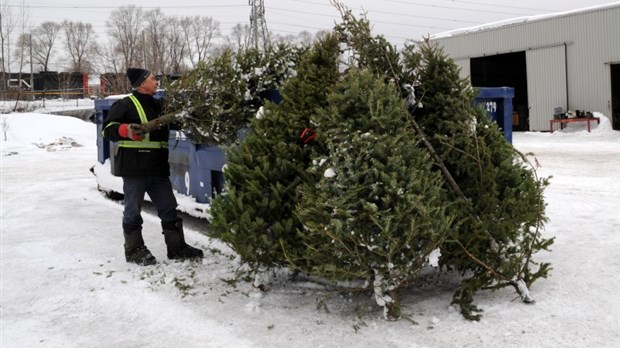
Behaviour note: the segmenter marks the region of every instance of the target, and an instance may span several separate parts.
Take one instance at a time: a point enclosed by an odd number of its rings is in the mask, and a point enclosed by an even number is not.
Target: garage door
[[[550,47],[540,49],[530,50],[526,52],[528,92],[530,131],[543,131],[549,129],[549,120],[553,118],[554,107],[563,107],[566,111],[567,105],[565,45]]]

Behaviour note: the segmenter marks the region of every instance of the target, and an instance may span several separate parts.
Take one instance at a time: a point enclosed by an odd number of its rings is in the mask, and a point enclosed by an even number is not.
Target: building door
[[[549,120],[553,118],[555,107],[562,107],[565,112],[568,108],[565,48],[562,44],[561,46],[543,48],[527,51],[526,57],[527,63],[528,98],[530,107],[530,130],[540,131],[549,129]]]
[[[614,130],[620,130],[620,64],[612,64],[611,67],[611,113],[612,125]]]

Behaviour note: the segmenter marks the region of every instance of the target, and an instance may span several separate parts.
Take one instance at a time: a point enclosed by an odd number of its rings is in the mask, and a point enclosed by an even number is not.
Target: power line
[[[298,27],[312,29],[319,30],[326,29],[324,28],[313,26],[303,25],[295,23],[285,23],[274,21],[269,21],[270,24],[277,24],[292,27]]]
[[[477,5],[496,7],[507,8],[521,10],[530,10],[535,11],[550,12],[554,12],[554,10],[542,9],[525,7],[515,6],[503,5],[491,3],[487,3],[471,1],[457,0],[442,0],[445,1],[455,3],[461,3]]]
[[[437,17],[417,15],[412,14],[400,13],[391,12],[375,10],[367,10],[368,14],[380,13],[381,14],[387,14],[391,15],[409,17],[425,19],[439,20],[443,21],[463,23],[470,24],[482,24],[482,23],[478,21],[474,22],[475,21],[462,20],[454,19],[443,17]]]
[[[389,2],[406,4],[411,5],[428,7],[444,9],[457,10],[475,12],[492,13],[497,14],[514,15],[518,15],[527,16],[532,14],[530,13],[521,13],[507,12],[487,10],[458,7],[445,6],[437,5],[426,4],[415,2],[410,2],[398,0],[383,0]]]
[[[437,20],[469,24],[483,24],[478,21],[471,21],[454,19],[442,17],[437,17],[417,15],[414,14],[400,13],[376,10],[368,10],[358,9],[365,11],[369,14],[373,14],[375,13],[393,15],[407,17],[426,19]],[[307,15],[309,14],[317,16],[327,17],[336,19],[339,15],[331,15],[320,13],[304,11],[288,9],[283,9],[283,8],[267,6],[267,9],[272,10],[284,12],[290,12],[303,14]]]
[[[97,6],[65,5],[27,5],[26,7],[32,8],[53,9],[82,9],[86,10],[99,9],[118,9],[120,6]],[[165,9],[167,8],[172,9],[188,9],[211,8],[225,8],[242,7],[246,7],[246,5],[181,5],[175,6],[169,5],[171,6],[139,6],[140,8],[149,9],[158,9],[156,8]],[[21,5],[14,5],[9,4],[5,5],[8,7],[21,8],[25,6]]]
[[[551,10],[545,9],[517,6],[504,5],[492,3],[488,3],[472,1],[458,0],[439,0],[441,1],[448,2],[453,4],[457,3],[477,5],[502,8],[521,10],[539,11],[542,12],[553,12],[556,10]],[[287,0],[290,2],[294,2],[312,4],[312,5],[334,7],[330,4],[316,2],[307,0]],[[413,3],[402,1],[400,2],[405,3],[419,5],[425,6],[422,4],[413,2]],[[382,11],[372,10],[372,12],[380,12]]]

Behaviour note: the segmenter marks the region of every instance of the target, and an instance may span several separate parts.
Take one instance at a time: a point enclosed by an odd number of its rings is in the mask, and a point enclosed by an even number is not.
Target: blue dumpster
[[[109,110],[114,102],[115,102],[119,99],[96,99],[94,102],[95,106],[94,123],[96,124],[97,134],[98,161],[103,164],[106,159],[110,157],[110,142],[102,137],[103,122],[107,115]]]
[[[169,146],[169,161],[171,170],[170,179],[175,190],[182,194],[193,197],[199,203],[210,203],[215,194],[221,193],[224,183],[222,170],[225,163],[225,154],[222,149],[216,146],[203,144],[197,144],[186,138],[182,132],[178,131],[170,131]]]
[[[513,114],[512,100],[514,97],[514,88],[508,87],[485,87],[483,88],[479,88],[479,93],[474,102],[475,105],[482,105],[486,111],[489,118],[496,122],[501,130],[502,130],[505,138],[509,143],[512,143],[512,130],[513,126],[512,121],[512,112]]]

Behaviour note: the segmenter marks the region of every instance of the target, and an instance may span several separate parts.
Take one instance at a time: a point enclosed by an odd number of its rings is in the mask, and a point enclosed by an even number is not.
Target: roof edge
[[[523,25],[529,23],[582,14],[592,12],[616,8],[620,8],[620,2],[613,2],[615,3],[610,3],[571,10],[540,15],[517,17],[470,27],[460,28],[428,36],[430,40],[436,40],[466,35],[513,26]]]

